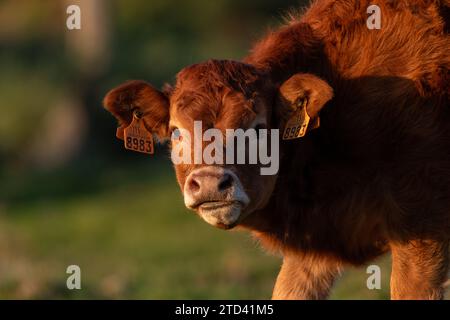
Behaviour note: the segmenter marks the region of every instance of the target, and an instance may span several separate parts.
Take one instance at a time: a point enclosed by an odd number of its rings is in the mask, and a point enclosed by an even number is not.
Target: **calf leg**
[[[399,244],[391,244],[392,254],[391,296],[392,299],[442,299],[444,294],[443,283],[444,285],[447,275],[449,256],[449,241],[423,240],[421,241],[411,241],[407,243]]]
[[[284,257],[282,266],[274,288],[272,299],[300,300],[301,299],[326,299],[328,296],[336,275],[340,273],[340,268],[339,264],[320,257],[309,255],[297,255],[289,254]]]

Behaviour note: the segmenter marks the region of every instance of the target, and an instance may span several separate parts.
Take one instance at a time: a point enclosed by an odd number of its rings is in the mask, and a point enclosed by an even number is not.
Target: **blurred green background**
[[[114,298],[137,299],[193,298],[212,299],[269,298],[281,261],[279,257],[268,256],[246,233],[216,230],[185,209],[166,150],[162,146],[153,157],[126,152],[115,136],[115,119],[100,107],[103,96],[111,88],[128,79],[145,79],[158,87],[173,80],[175,73],[184,66],[210,58],[240,59],[267,29],[279,25],[288,10],[299,7],[307,1],[279,0],[191,0],[187,1],[165,0],[64,1],[42,0],[17,1],[3,0],[0,4],[0,90],[2,116],[0,121],[0,298]],[[382,290],[367,290],[365,268],[347,271],[334,289],[332,299],[385,299],[389,297],[389,262],[386,258],[376,262],[382,266]],[[65,269],[72,264],[80,265],[82,273],[82,290],[67,290]],[[66,9],[71,3],[81,6],[82,29],[69,31],[66,27]]]

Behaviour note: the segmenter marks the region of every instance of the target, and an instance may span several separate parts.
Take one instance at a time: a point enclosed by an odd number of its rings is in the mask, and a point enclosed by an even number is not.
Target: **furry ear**
[[[299,74],[294,75],[282,84],[279,89],[279,95],[278,104],[276,112],[280,128],[284,128],[286,124],[300,106],[302,108],[302,102],[305,101],[307,117],[313,119],[309,127],[318,127],[318,117],[320,111],[328,101],[332,99],[333,95],[333,89],[323,80],[312,74]]]
[[[124,136],[124,129],[129,126],[132,121],[134,112],[137,112],[143,120],[145,126],[148,131],[154,134],[161,140],[168,137],[169,109],[169,100],[168,96],[152,87],[151,85],[143,81],[137,80],[131,80],[115,88],[108,92],[103,101],[104,108],[111,112],[118,120],[119,126],[115,135],[122,140]]]

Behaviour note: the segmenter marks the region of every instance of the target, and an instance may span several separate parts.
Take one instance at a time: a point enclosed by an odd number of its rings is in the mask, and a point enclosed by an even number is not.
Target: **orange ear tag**
[[[307,103],[307,99],[297,101],[296,105],[296,109],[293,114],[291,118],[287,122],[284,131],[283,136],[283,140],[289,140],[303,137],[306,133],[309,124],[311,119],[306,110]]]
[[[146,128],[139,112],[135,111],[133,115],[133,119],[131,123],[128,127],[124,129],[124,145],[127,150],[130,150],[148,154],[154,154],[154,149],[153,136]]]

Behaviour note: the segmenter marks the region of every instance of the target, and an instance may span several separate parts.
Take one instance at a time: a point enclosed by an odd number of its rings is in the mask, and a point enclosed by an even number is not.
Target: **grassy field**
[[[113,169],[99,170],[92,168],[64,175],[64,180],[59,174],[38,176],[24,180],[11,176],[8,190],[1,190],[6,200],[2,203],[0,221],[0,298],[83,298],[168,299],[263,299],[270,298],[272,288],[281,260],[263,252],[247,233],[219,230],[209,226],[184,208],[179,190],[168,162],[159,163],[150,170],[144,165],[136,165],[133,169],[117,167]],[[367,290],[365,268],[347,271],[339,281],[332,295],[332,299],[388,299],[390,261],[386,258],[376,262],[382,267],[382,290]],[[80,265],[82,272],[82,290],[67,290],[65,267],[72,264]]]

